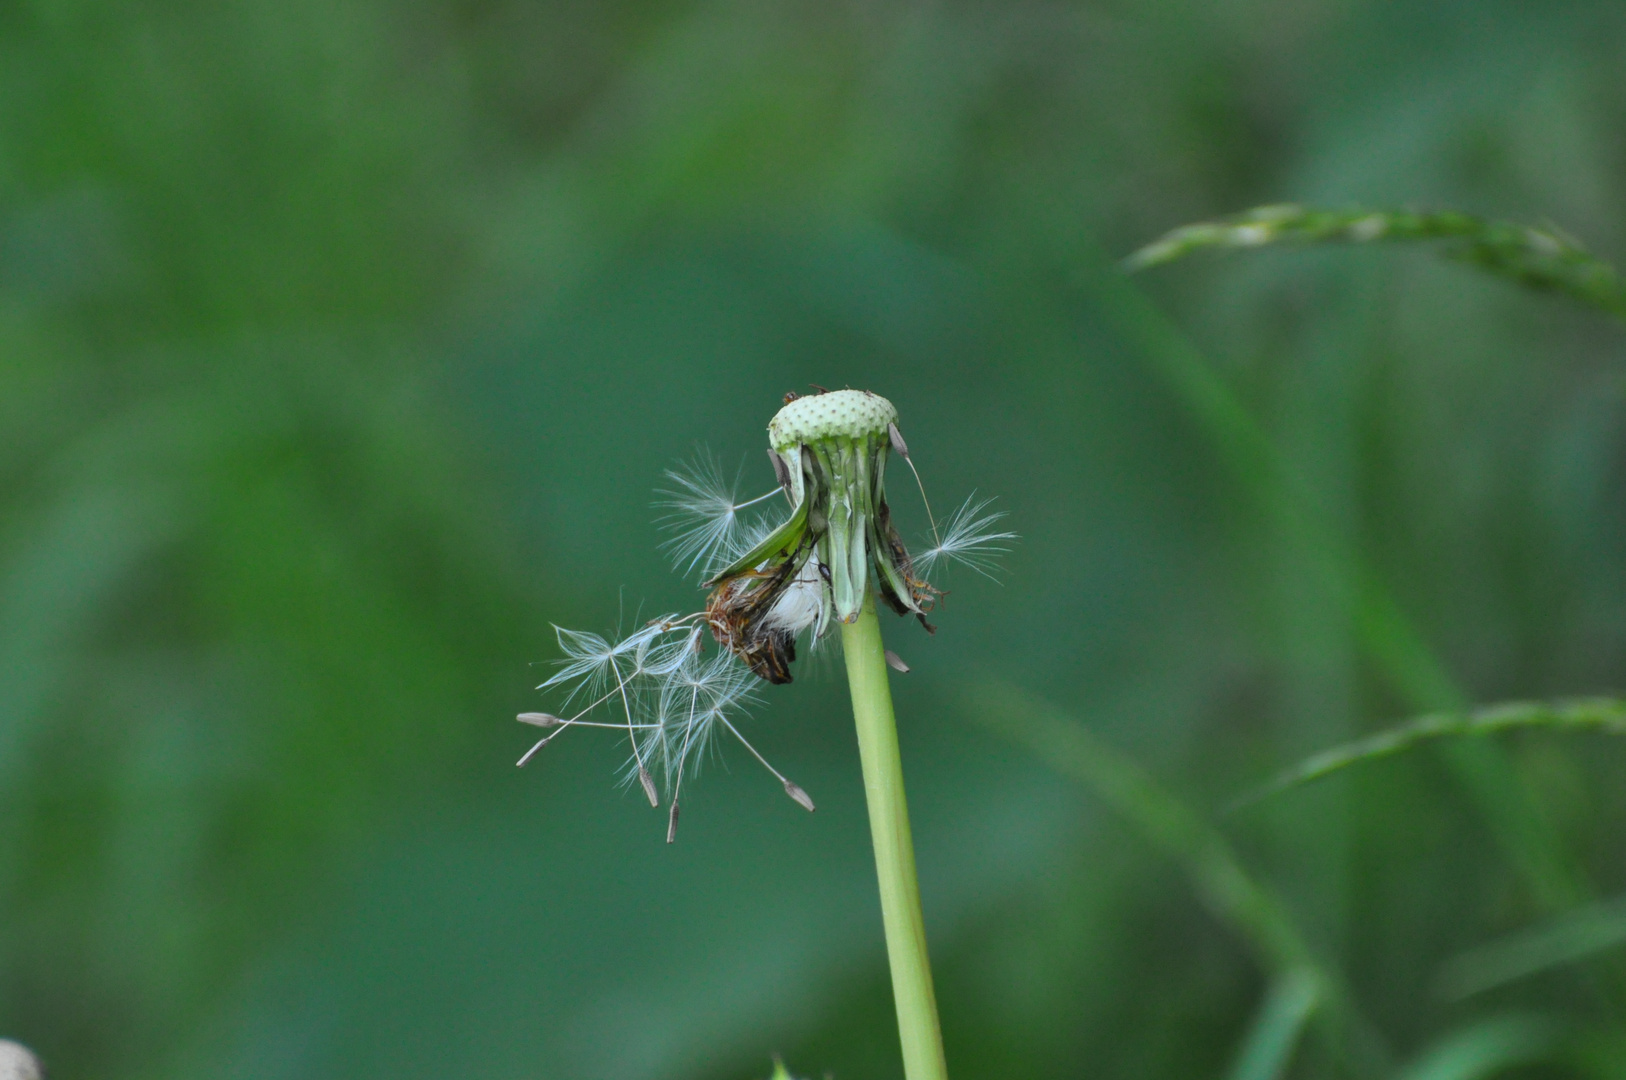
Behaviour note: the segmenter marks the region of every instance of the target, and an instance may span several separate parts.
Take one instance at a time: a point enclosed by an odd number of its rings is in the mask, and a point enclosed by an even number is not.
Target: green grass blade
[[[1539,1018],[1526,1016],[1502,1016],[1483,1021],[1449,1035],[1424,1052],[1418,1059],[1400,1073],[1399,1080],[1479,1080],[1517,1065],[1527,1064],[1545,1058],[1558,1042],[1553,1024]]]
[[[1283,904],[1272,891],[1251,876],[1221,832],[1164,787],[1131,758],[1096,738],[1086,726],[1057,706],[1010,683],[996,681],[973,685],[966,695],[970,717],[981,726],[1031,751],[1052,770],[1085,786],[1145,838],[1184,869],[1202,903],[1218,921],[1232,929],[1250,947],[1261,966],[1280,980],[1303,977],[1313,980],[1329,1020],[1334,1048],[1352,1054],[1362,1072],[1380,1071],[1387,1054],[1379,1034],[1359,1014],[1341,977],[1315,956]]]
[[[1081,282],[1096,300],[1100,313],[1166,384],[1203,430],[1238,484],[1310,560],[1330,598],[1350,614],[1358,642],[1381,678],[1415,711],[1466,710],[1470,700],[1442,660],[1417,629],[1387,583],[1332,521],[1319,501],[1242,400],[1189,338],[1138,288],[1097,250],[1073,261]],[[1587,877],[1540,812],[1523,780],[1494,743],[1446,743],[1441,750],[1446,765],[1475,802],[1497,840],[1540,904],[1554,913],[1587,901],[1595,895]]]
[[[1521,728],[1548,728],[1598,731],[1610,734],[1626,734],[1626,701],[1610,698],[1550,702],[1506,702],[1466,712],[1445,712],[1423,715],[1399,726],[1318,753],[1284,771],[1265,784],[1234,801],[1228,810],[1240,808],[1282,791],[1318,779],[1357,764],[1397,754],[1426,741],[1452,736],[1480,736]]]
[[[1439,982],[1440,993],[1449,1000],[1457,1000],[1554,968],[1586,959],[1601,951],[1626,944],[1626,898],[1587,907],[1499,941],[1462,954],[1443,967]]]
[[[1126,258],[1124,268],[1134,271],[1168,263],[1201,250],[1251,248],[1277,244],[1366,243],[1381,241],[1445,241],[1444,254],[1534,289],[1557,292],[1626,320],[1626,287],[1615,268],[1587,251],[1579,242],[1555,229],[1488,220],[1453,211],[1429,212],[1359,208],[1336,210],[1287,204],[1260,207],[1227,218],[1179,227]]]
[[[1273,982],[1230,1076],[1231,1080],[1277,1080],[1285,1073],[1306,1022],[1313,1013],[1320,997],[1320,983],[1314,972],[1303,969],[1294,969],[1280,976]]]
[[[1099,740],[1087,727],[1053,705],[1008,683],[987,683],[971,689],[968,702],[973,720],[1031,751],[1056,772],[1084,784],[1156,846],[1183,865],[1206,906],[1218,918],[1238,931],[1253,947],[1267,970],[1280,973],[1314,966],[1309,949],[1278,900],[1245,871],[1225,838],[1209,823],[1166,790],[1135,761]]]

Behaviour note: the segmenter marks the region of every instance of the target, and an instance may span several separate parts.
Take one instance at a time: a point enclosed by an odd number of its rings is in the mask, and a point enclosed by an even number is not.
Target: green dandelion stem
[[[1485,735],[1517,728],[1538,727],[1597,731],[1609,734],[1626,734],[1626,701],[1606,698],[1554,702],[1514,702],[1498,704],[1466,712],[1446,712],[1426,714],[1393,728],[1318,753],[1283,771],[1267,783],[1236,800],[1229,809],[1238,809],[1289,788],[1313,781],[1356,764],[1396,754],[1422,742],[1448,736]]]
[[[1226,218],[1179,227],[1126,258],[1124,268],[1134,271],[1171,262],[1203,249],[1241,249],[1283,244],[1366,243],[1381,241],[1444,241],[1444,255],[1533,289],[1554,291],[1626,320],[1626,286],[1617,270],[1558,229],[1487,220],[1455,211],[1380,210],[1357,208],[1338,210],[1284,204],[1260,207]]]
[[[873,592],[866,596],[854,622],[841,624],[842,640],[852,699],[874,846],[883,917],[906,1080],[946,1080],[947,1075],[921,907],[896,728],[884,651]]]

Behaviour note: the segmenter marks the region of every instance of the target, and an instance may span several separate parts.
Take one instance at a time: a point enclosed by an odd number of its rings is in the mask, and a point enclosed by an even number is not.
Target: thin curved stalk
[[[969,717],[981,726],[1024,747],[1055,772],[1084,785],[1160,851],[1181,864],[1202,903],[1246,943],[1262,967],[1278,980],[1312,980],[1316,988],[1316,1014],[1329,1047],[1358,1076],[1382,1076],[1390,1071],[1389,1052],[1375,1026],[1362,1015],[1341,972],[1318,956],[1300,931],[1287,906],[1269,886],[1250,873],[1221,831],[1163,786],[1137,762],[1103,742],[1066,710],[1005,680],[969,685],[966,696]]]
[[[1420,712],[1466,710],[1471,699],[1420,632],[1379,573],[1332,523],[1324,508],[1262,426],[1212,364],[1152,302],[1097,251],[1074,261],[1082,283],[1098,299],[1100,312],[1110,320],[1125,342],[1140,352],[1211,439],[1233,476],[1308,557],[1331,597],[1350,613],[1356,638],[1384,681],[1412,708]],[[1562,911],[1596,896],[1595,888],[1536,804],[1528,786],[1499,748],[1488,743],[1443,743],[1440,749],[1445,763],[1475,802],[1512,864],[1518,869],[1538,903],[1551,912]]]
[[[1356,764],[1392,755],[1429,740],[1453,736],[1483,736],[1517,728],[1536,727],[1597,731],[1609,734],[1626,734],[1626,703],[1613,697],[1555,702],[1507,702],[1470,711],[1427,714],[1390,729],[1315,754],[1233,801],[1226,810],[1239,809],[1290,788],[1313,781]]]
[[[1169,263],[1201,249],[1241,249],[1277,244],[1368,243],[1383,241],[1442,241],[1445,255],[1536,290],[1560,293],[1626,321],[1626,284],[1614,267],[1589,252],[1578,241],[1557,229],[1481,219],[1461,212],[1363,208],[1329,209],[1286,204],[1260,207],[1227,218],[1179,227],[1134,253],[1123,264],[1132,271]]]

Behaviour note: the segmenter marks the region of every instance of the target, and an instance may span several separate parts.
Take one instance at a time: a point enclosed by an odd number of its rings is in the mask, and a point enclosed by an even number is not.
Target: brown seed
[[[788,780],[784,780],[784,787],[787,794],[796,802],[810,812],[814,812],[816,808],[812,800],[802,788]]]
[[[659,803],[658,793],[652,778],[647,769],[641,766],[639,770],[639,780],[652,807],[658,807]]]
[[[675,836],[679,815],[679,805],[675,800],[670,809],[669,818],[669,824],[667,836],[667,843],[670,844],[675,841]]]
[[[770,448],[767,452],[772,463],[778,483],[782,489],[790,489],[791,479],[789,469],[782,457],[775,451]]]

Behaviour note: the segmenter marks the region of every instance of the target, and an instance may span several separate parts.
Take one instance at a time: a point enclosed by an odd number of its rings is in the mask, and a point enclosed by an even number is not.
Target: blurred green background
[[[1468,1078],[1485,1044],[1528,1045],[1535,1075],[1626,1076],[1626,957],[1608,949],[1608,898],[1626,892],[1626,749],[1604,736],[1537,731],[1390,759],[1222,817],[1227,801],[1304,755],[1435,705],[1605,692],[1626,681],[1626,337],[1603,317],[1410,250],[1316,250],[1201,259],[1124,282],[1111,263],[1173,225],[1270,201],[1433,205],[1561,226],[1617,261],[1626,249],[1626,10],[1617,2],[1322,0],[862,3],[372,0],[18,2],[0,13],[0,1034],[35,1045],[59,1078],[762,1078],[778,1051],[800,1076],[896,1077],[897,1048],[854,741],[837,668],[815,659],[751,721],[754,741],[820,802],[809,817],[735,751],[692,787],[677,844],[664,845],[664,816],[614,784],[623,751],[606,732],[573,734],[518,771],[556,623],[590,630],[701,600],[664,562],[651,504],[663,470],[704,443],[754,492],[771,485],[763,430],[785,391],[852,384],[890,396],[936,500],[996,494],[1022,539],[998,585],[960,574],[933,638],[889,619],[889,641],[915,668],[896,688],[950,1066],[957,1077],[1185,1078],[1228,1074],[1277,975],[1135,822],[980,720],[990,682],[1048,702],[1219,826],[1365,1017],[1359,1038],[1305,1034],[1290,1075]],[[1466,997],[1441,991],[1457,957],[1573,911],[1594,912],[1586,956]],[[914,496],[896,491],[909,534],[925,525]],[[1290,484],[1248,433],[1263,432],[1289,466]]]

